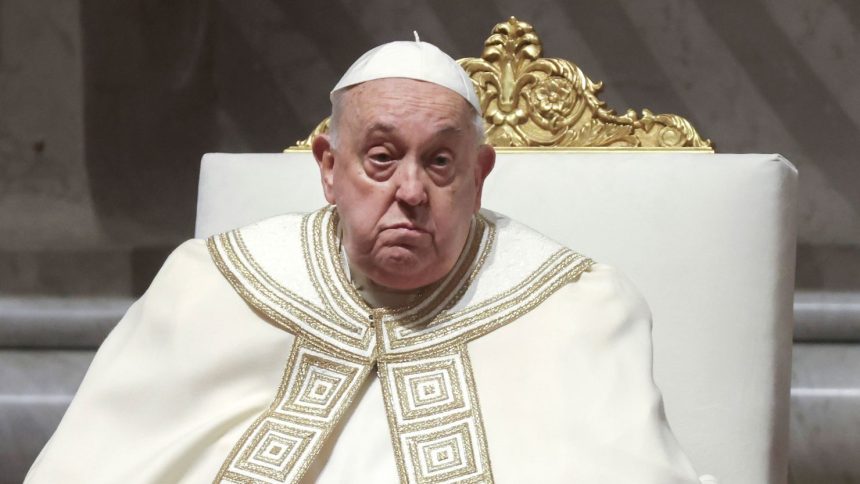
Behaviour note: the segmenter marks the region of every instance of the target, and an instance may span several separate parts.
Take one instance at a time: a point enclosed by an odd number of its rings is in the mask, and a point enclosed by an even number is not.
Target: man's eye
[[[435,166],[440,167],[444,167],[450,164],[451,160],[449,157],[445,156],[437,156],[433,158],[432,163]]]
[[[389,153],[385,152],[372,152],[367,156],[374,161],[380,163],[386,163],[392,161],[392,157]]]

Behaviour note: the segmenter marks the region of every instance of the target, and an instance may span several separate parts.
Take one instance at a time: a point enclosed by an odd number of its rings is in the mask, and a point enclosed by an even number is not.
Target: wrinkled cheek
[[[467,238],[471,224],[471,212],[467,213],[453,213],[441,234],[436,241],[439,246],[444,249],[445,254],[449,257],[455,257],[459,255],[463,248]]]
[[[362,209],[354,203],[352,203],[346,200],[337,206],[340,217],[340,224],[342,232],[342,241],[348,252],[351,257],[355,257],[370,251],[373,242],[369,235],[372,231],[367,218]]]
[[[364,255],[368,254],[374,249],[375,241],[371,230],[366,227],[362,221],[358,220],[352,222],[350,229],[344,228],[344,242],[351,255]]]

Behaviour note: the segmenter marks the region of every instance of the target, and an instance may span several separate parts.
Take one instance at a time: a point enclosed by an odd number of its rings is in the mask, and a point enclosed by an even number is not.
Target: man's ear
[[[487,144],[483,144],[478,149],[478,153],[476,162],[475,173],[476,194],[474,211],[477,212],[481,207],[482,192],[484,181],[493,169],[495,163],[496,153],[493,147]]]
[[[334,194],[334,166],[335,160],[329,136],[326,134],[319,134],[314,139],[312,143],[312,151],[319,167],[322,186],[326,200],[331,204],[336,204],[336,198]]]

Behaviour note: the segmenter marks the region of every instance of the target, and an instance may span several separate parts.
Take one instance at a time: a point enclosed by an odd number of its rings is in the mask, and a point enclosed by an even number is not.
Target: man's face
[[[473,214],[480,208],[481,192],[484,179],[492,168],[495,156],[492,148],[477,142],[471,107],[463,98],[449,89],[430,83],[408,79],[392,78],[365,82],[343,94],[336,146],[332,148],[327,137],[321,136],[314,141],[313,150],[320,166],[324,191],[328,202],[337,205],[343,231],[343,243],[352,265],[382,286],[402,290],[414,289],[437,281],[450,271],[464,247]]]

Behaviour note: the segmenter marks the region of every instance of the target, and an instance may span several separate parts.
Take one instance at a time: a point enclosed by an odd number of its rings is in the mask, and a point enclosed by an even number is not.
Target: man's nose
[[[396,178],[397,188],[395,196],[398,201],[411,206],[418,206],[427,202],[427,195],[423,171],[420,163],[416,160],[403,160],[397,170]]]

